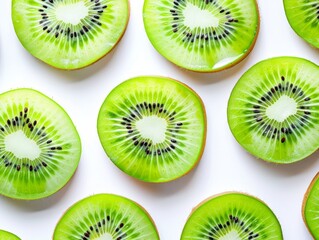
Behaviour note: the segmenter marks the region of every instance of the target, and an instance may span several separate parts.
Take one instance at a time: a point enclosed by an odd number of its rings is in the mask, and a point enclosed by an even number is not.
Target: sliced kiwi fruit
[[[200,98],[195,92],[185,85],[180,82],[171,79],[160,77],[145,76],[131,79],[117,86],[107,97],[101,107],[98,118],[98,132],[101,142],[106,153],[116,166],[126,173],[141,180],[149,182],[165,182],[173,180],[186,174],[194,167],[201,157],[204,148],[206,136],[206,116],[204,107]]]
[[[257,157],[270,162],[281,163],[291,163],[304,159],[318,149],[319,145],[319,67],[313,63],[304,59],[293,57],[279,57],[268,59],[258,63],[247,71],[238,81],[231,94],[228,105],[228,121],[231,131],[238,142],[249,152]]]
[[[149,214],[141,206],[129,199],[120,196],[109,194],[98,194],[86,198],[78,202],[69,208],[59,221],[54,232],[53,240],[135,240],[159,240],[159,236],[155,225]]]
[[[319,48],[319,38],[317,37],[319,34],[319,4],[318,0],[284,0],[284,5],[286,16],[290,25],[297,34],[306,41],[314,47]]]
[[[312,235],[314,239],[319,239],[319,186],[319,173],[317,173],[317,174],[312,181],[305,194],[302,207],[302,213],[304,221],[308,229]]]
[[[225,193],[212,197],[198,205],[193,211],[187,221],[182,232],[181,240],[192,240],[196,239],[205,240],[231,239],[238,240],[245,240],[274,239],[279,240],[283,239],[281,227],[277,218],[269,207],[264,203],[258,199],[252,196],[237,192],[232,192],[228,193]]]
[[[2,230],[0,230],[0,239],[3,240],[21,240],[20,238],[13,234],[9,232]]]
[[[144,23],[147,35],[156,50],[171,62],[183,68],[194,71],[203,72],[215,72],[232,66],[246,57],[252,49],[255,43],[259,29],[259,17],[258,8],[255,0],[153,0],[145,0],[144,5]]]
[[[13,198],[29,200],[43,198],[53,194],[63,187],[67,183],[74,173],[79,163],[81,152],[81,145],[79,136],[70,118],[61,106],[46,96],[36,90],[28,89],[16,89],[0,94],[0,194]]]
[[[128,0],[12,0],[12,18],[15,30],[18,37],[23,46],[35,57],[52,66],[61,69],[77,69],[85,67],[95,62],[111,51],[121,38],[125,31],[129,17],[129,9]]]

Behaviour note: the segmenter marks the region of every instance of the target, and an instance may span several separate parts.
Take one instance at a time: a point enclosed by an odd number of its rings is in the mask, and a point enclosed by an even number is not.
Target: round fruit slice
[[[16,89],[0,95],[0,194],[13,198],[22,199],[37,199],[46,197],[56,192],[60,189],[67,183],[74,173],[79,163],[81,152],[81,145],[79,136],[71,120],[65,111],[55,102],[46,96],[32,89]]]
[[[319,34],[319,4],[318,0],[284,0],[284,6],[286,15],[290,25],[297,34],[306,41],[314,47],[319,48],[319,38],[317,37]]]
[[[204,72],[212,72],[221,70],[232,66],[246,57],[252,49],[256,40],[259,29],[259,19],[258,8],[255,0],[226,0],[222,1],[218,0],[145,0],[144,7],[144,23],[147,34],[151,42],[158,52],[170,61],[179,66],[193,71]]]
[[[277,163],[291,163],[305,158],[318,149],[319,145],[319,67],[308,60],[291,57],[279,57],[260,62],[247,71],[238,82],[234,88],[231,94],[228,105],[228,122],[231,130],[237,141],[248,151],[252,154],[264,160]]]
[[[75,204],[68,209],[57,225],[54,233],[53,240],[81,239],[82,240],[133,240],[159,240],[159,236],[153,221],[146,211],[136,203],[126,198],[119,196],[108,194],[99,194],[84,199]]]
[[[95,62],[112,50],[124,33],[128,22],[129,14],[128,0],[12,0],[12,19],[16,33],[23,46],[35,57],[54,67],[62,69],[76,69],[85,67]]]
[[[181,240],[208,239],[206,240],[217,239],[232,239],[241,240],[274,239],[279,240],[283,239],[280,223],[270,208],[262,202],[254,197],[240,193],[232,192],[215,196],[205,201],[194,209],[185,226],[182,233]]]
[[[3,240],[21,240],[20,238],[13,234],[9,232],[2,230],[0,230],[0,239]]]
[[[201,157],[204,148],[206,136],[206,118],[204,106],[199,96],[193,91],[185,85],[172,79],[157,77],[137,77],[129,80],[119,85],[108,95],[101,107],[98,119],[98,132],[101,142],[106,153],[109,157],[121,170],[130,175],[141,180],[149,182],[165,182],[173,180],[186,174],[194,167]]]
[[[319,186],[319,172],[314,178],[311,183],[304,197],[302,213],[304,221],[307,226],[308,229],[314,238],[315,239],[319,239]]]

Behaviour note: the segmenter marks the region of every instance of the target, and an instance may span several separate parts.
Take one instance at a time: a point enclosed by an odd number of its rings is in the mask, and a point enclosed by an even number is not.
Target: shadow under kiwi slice
[[[52,195],[64,186],[70,179],[73,175],[79,163],[81,152],[81,142],[77,131],[71,119],[61,106],[46,96],[41,93],[31,89],[16,89],[0,94],[0,194],[13,198],[29,200],[43,198]]]
[[[173,180],[182,176],[189,172],[194,167],[201,157],[205,145],[206,135],[206,116],[204,107],[200,98],[195,92],[185,85],[180,82],[171,79],[160,77],[145,76],[131,79],[122,83],[112,90],[105,100],[100,109],[97,125],[99,137],[103,147],[106,153],[116,166],[129,175],[147,182],[167,182]]]

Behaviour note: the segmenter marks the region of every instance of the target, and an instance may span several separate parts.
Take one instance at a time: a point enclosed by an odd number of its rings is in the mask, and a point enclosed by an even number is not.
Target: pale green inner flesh
[[[304,210],[304,215],[308,228],[315,239],[319,239],[319,186],[318,175],[317,175],[313,185],[309,193]]]
[[[256,3],[254,0],[242,1],[232,1],[228,0],[224,1],[216,0],[212,1],[192,0],[175,1],[171,0],[146,0],[144,4],[144,22],[147,34],[155,48],[164,56],[174,63],[182,67],[197,71],[212,71],[224,68],[237,61],[247,55],[257,35],[259,21]]]
[[[318,148],[319,135],[319,117],[318,113],[319,109],[319,95],[318,86],[319,68],[315,65],[305,60],[294,58],[276,58],[261,62],[247,71],[239,81],[232,92],[229,102],[228,109],[228,119],[231,130],[238,142],[247,150],[258,157],[268,161],[283,163],[288,163],[300,160],[311,154]]]
[[[183,175],[192,168],[199,159],[203,148],[205,136],[205,114],[200,99],[191,90],[172,80],[161,78],[144,77],[130,80],[120,85],[111,92],[102,106],[99,114],[98,127],[99,135],[103,146],[107,154],[116,165],[125,172],[133,176],[146,181],[167,181]]]
[[[151,220],[145,211],[141,209],[138,205],[127,199],[117,196],[104,194],[100,194],[82,200],[70,208],[60,220],[55,230],[53,238],[55,240],[72,240],[76,239],[87,240],[150,240],[158,240],[159,238],[155,227]]]
[[[317,37],[319,33],[319,4],[318,0],[284,0],[285,11],[288,20],[291,26],[297,34],[309,43],[318,48],[319,48],[319,38]]]
[[[268,207],[258,200],[252,197],[237,193],[231,193],[218,196],[204,203],[195,210],[187,221],[182,234],[181,240],[191,240],[195,239],[208,240],[243,240],[274,239],[278,240],[283,239],[280,225],[276,217]]]
[[[1,194],[14,198],[33,199],[44,197],[54,193],[62,187],[74,173],[78,163],[81,151],[80,141],[76,131],[70,119],[58,105],[46,97],[33,90],[16,90],[0,95],[0,172]]]
[[[20,40],[26,49],[36,57],[49,64],[62,69],[73,69],[83,67],[96,61],[110,51],[119,40],[125,30],[128,19],[128,4],[127,0],[46,0],[35,0],[31,1],[25,0],[13,0],[12,6],[12,16],[15,29]]]

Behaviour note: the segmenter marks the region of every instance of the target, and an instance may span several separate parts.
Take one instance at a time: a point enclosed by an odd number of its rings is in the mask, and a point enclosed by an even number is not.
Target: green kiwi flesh
[[[153,221],[146,211],[140,206],[131,200],[120,196],[108,194],[100,194],[91,196],[80,201],[70,207],[60,220],[57,225],[54,232],[53,240],[114,240],[159,240],[159,236]]]
[[[259,29],[259,17],[258,8],[255,0],[226,0],[222,1],[218,0],[145,0],[143,14],[146,32],[151,42],[157,51],[174,64],[192,71],[205,72],[215,72],[232,66],[246,57],[252,49],[256,40]]]
[[[302,213],[304,221],[308,229],[314,238],[315,239],[319,239],[319,200],[318,202],[319,196],[319,173],[317,173],[317,174],[312,181],[308,188],[303,201]]]
[[[281,163],[291,163],[304,159],[318,149],[319,145],[319,70],[318,66],[307,60],[294,57],[278,57],[259,62],[247,71],[240,79],[237,83],[232,92],[228,104],[228,121],[231,131],[238,142],[249,152],[257,157],[270,162]]]
[[[43,198],[53,194],[63,187],[73,175],[79,163],[81,152],[81,145],[79,136],[70,118],[61,106],[46,96],[39,92],[31,89],[16,89],[0,94],[0,194],[13,198],[29,200]]]
[[[12,18],[15,30],[18,37],[23,46],[35,57],[52,66],[61,69],[76,69],[85,67],[97,61],[109,52],[117,43],[125,32],[129,16],[129,9],[128,0],[12,0]]]
[[[0,230],[0,239],[3,240],[21,240],[20,238],[13,234],[9,232],[2,230]]]
[[[283,238],[281,227],[277,218],[269,207],[258,199],[254,197],[245,194],[234,192],[226,193],[210,198],[199,205],[192,213],[185,225],[182,233],[181,240],[192,240],[196,239],[205,240],[205,239],[210,240],[225,239],[244,240],[271,239],[282,240]]]
[[[144,181],[151,182],[165,182],[173,180],[186,174],[194,167],[201,157],[204,148],[206,136],[206,116],[204,107],[200,98],[195,92],[185,85],[177,81],[167,78],[146,76],[144,77],[139,77],[128,80],[116,87],[107,97],[101,107],[98,118],[97,128],[101,143],[106,153],[116,166],[129,175]]]
[[[290,25],[297,34],[306,41],[314,47],[319,48],[319,38],[317,37],[319,34],[319,2],[316,0],[284,0],[284,5],[286,16]]]

